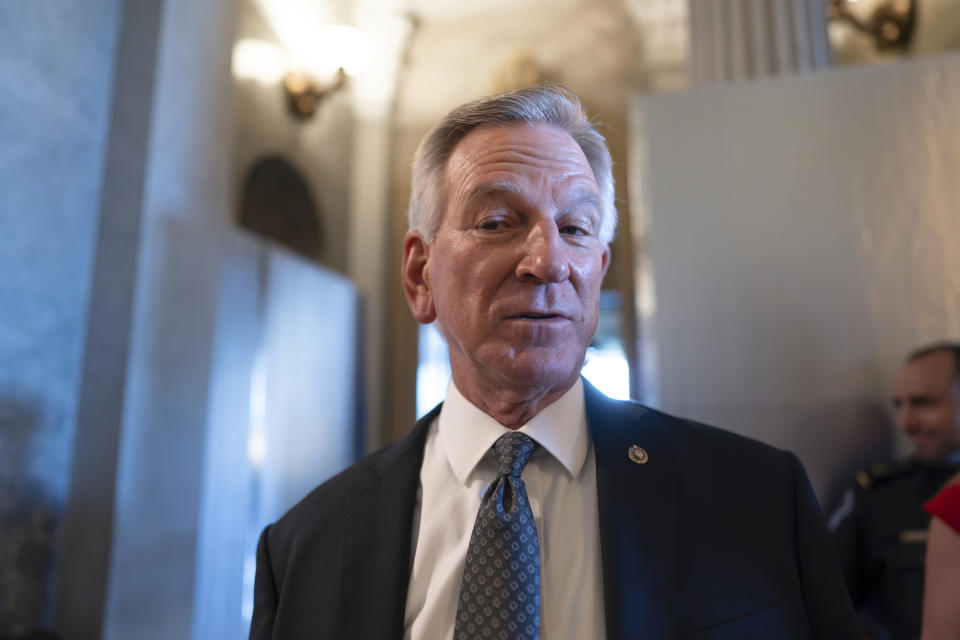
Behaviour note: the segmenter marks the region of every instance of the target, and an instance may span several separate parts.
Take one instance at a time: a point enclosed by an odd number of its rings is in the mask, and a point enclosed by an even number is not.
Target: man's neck
[[[515,385],[485,385],[459,375],[454,371],[453,380],[458,390],[468,401],[508,429],[517,430],[536,416],[541,411],[563,396],[575,383],[580,374],[574,375],[571,379],[553,387],[526,387]]]

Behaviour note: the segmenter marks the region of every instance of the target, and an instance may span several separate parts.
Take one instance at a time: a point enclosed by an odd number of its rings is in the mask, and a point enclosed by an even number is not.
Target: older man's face
[[[422,290],[410,300],[416,319],[428,323],[435,316],[450,348],[451,365],[458,385],[475,385],[475,390],[493,391],[506,386],[560,389],[577,379],[586,349],[596,329],[600,287],[609,259],[609,250],[598,238],[602,214],[599,193],[593,173],[579,146],[567,133],[548,125],[488,126],[473,131],[456,146],[447,164],[444,215],[437,237],[426,248]]]

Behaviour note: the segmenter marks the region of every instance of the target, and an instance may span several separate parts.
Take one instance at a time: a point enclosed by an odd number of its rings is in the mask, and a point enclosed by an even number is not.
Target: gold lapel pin
[[[638,464],[644,464],[648,461],[649,457],[646,451],[641,447],[637,445],[632,445],[628,450],[628,456],[631,461]]]

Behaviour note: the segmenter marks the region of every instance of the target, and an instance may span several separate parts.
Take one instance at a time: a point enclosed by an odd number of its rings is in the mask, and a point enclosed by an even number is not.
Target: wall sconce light
[[[302,71],[296,71],[288,72],[284,77],[283,84],[290,110],[296,117],[307,118],[312,116],[320,102],[326,97],[343,87],[347,81],[347,74],[341,66],[336,72],[334,80],[328,84],[324,85],[315,80],[310,74]]]
[[[896,49],[906,49],[911,41],[916,21],[916,8],[917,0],[890,0],[876,7],[868,19],[858,16],[851,6],[857,4],[857,0],[831,0],[828,10],[829,19],[843,21],[852,25],[855,29],[872,37],[876,48],[881,51]]]
[[[284,47],[261,40],[241,40],[234,45],[232,64],[234,77],[253,80],[263,85],[275,85],[281,82],[290,111],[298,118],[308,118],[314,114],[322,101],[346,85],[349,77],[361,73],[372,61],[375,47],[371,38],[359,30],[344,25],[331,25],[310,33],[292,46]]]

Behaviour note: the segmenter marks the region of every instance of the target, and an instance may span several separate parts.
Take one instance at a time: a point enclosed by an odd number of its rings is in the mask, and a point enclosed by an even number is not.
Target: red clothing
[[[924,509],[930,514],[938,517],[954,530],[960,533],[960,484],[954,484],[943,489],[924,505]]]

